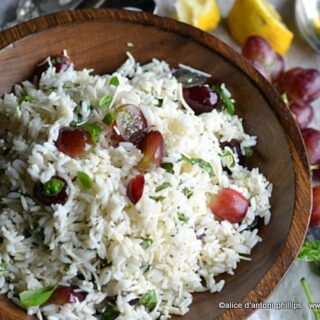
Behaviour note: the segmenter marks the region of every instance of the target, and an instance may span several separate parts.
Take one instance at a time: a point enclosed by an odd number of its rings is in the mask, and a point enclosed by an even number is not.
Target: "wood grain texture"
[[[288,269],[298,253],[307,229],[311,205],[310,176],[307,159],[300,133],[288,109],[268,82],[262,77],[235,51],[211,35],[194,28],[169,19],[161,18],[145,13],[136,13],[119,10],[90,9],[86,10],[60,13],[39,18],[13,28],[0,34],[0,92],[9,92],[13,84],[29,78],[35,65],[49,55],[58,53],[66,48],[77,68],[94,68],[96,73],[113,72],[125,59],[125,53],[129,50],[142,64],[154,57],[166,60],[174,67],[182,63],[201,69],[213,75],[213,80],[225,82],[235,98],[237,114],[243,118],[246,132],[257,136],[258,142],[254,155],[247,163],[250,167],[258,167],[275,186],[271,200],[273,214],[270,224],[261,228],[260,234],[264,241],[258,244],[253,250],[251,262],[242,261],[233,276],[223,276],[226,280],[226,285],[223,291],[217,294],[203,293],[194,295],[194,302],[190,311],[183,319],[211,320],[215,318],[224,319],[243,319],[254,310],[246,309],[237,309],[223,310],[218,307],[219,301],[228,302],[263,302],[279,282]],[[2,300],[0,304],[0,320],[21,320],[27,318],[12,309]],[[134,48],[127,48],[127,42],[133,42]]]

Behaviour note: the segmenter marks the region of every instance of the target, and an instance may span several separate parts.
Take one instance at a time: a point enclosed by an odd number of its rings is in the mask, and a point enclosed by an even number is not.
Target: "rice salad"
[[[193,292],[220,292],[224,286],[224,280],[217,281],[216,276],[223,274],[233,275],[239,262],[250,259],[250,251],[261,239],[258,235],[257,220],[267,224],[270,219],[270,199],[272,186],[256,167],[250,170],[242,165],[242,158],[250,155],[257,139],[245,133],[240,118],[233,113],[234,102],[225,85],[216,85],[213,89],[207,84],[192,85],[192,81],[210,81],[209,75],[184,66],[173,71],[166,62],[155,59],[142,66],[129,54],[124,64],[112,74],[94,75],[91,70],[76,70],[66,54],[49,58],[37,67],[33,81],[25,81],[14,86],[13,93],[4,94],[0,101],[0,168],[1,172],[0,257],[0,292],[39,319],[61,320],[84,319],[168,319],[172,315],[185,315],[190,308]],[[199,111],[190,94],[195,90],[210,90],[211,111]],[[234,199],[241,203],[231,208]],[[189,75],[188,81],[180,80]]]

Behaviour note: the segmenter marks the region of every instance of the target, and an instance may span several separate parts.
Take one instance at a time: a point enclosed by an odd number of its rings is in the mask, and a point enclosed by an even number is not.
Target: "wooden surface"
[[[49,55],[58,53],[66,48],[77,68],[94,68],[97,73],[112,72],[126,59],[125,52],[129,50],[142,64],[154,57],[166,60],[174,67],[182,63],[201,69],[213,75],[213,80],[225,82],[235,98],[237,114],[244,118],[245,132],[258,136],[258,144],[248,165],[258,167],[275,186],[271,200],[273,216],[269,225],[261,228],[260,233],[264,241],[254,248],[251,262],[241,262],[234,277],[226,276],[226,286],[220,294],[203,293],[194,295],[194,302],[190,311],[183,319],[211,320],[217,317],[221,319],[242,319],[253,310],[247,309],[222,310],[218,306],[219,301],[228,302],[261,302],[270,294],[288,269],[298,252],[307,228],[311,203],[310,188],[310,178],[307,160],[300,134],[290,113],[268,82],[257,73],[243,58],[216,38],[184,24],[143,13],[136,13],[117,10],[88,10],[62,13],[36,19],[13,28],[0,34],[0,92],[9,92],[14,84],[31,76],[34,65]],[[10,318],[8,311],[8,306],[0,301],[0,320],[25,319],[19,315]],[[134,48],[127,48],[127,42],[133,42]]]

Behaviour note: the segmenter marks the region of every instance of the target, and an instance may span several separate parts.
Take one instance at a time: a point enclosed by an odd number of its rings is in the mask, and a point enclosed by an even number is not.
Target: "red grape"
[[[241,159],[243,157],[241,152],[241,148],[240,141],[235,139],[231,139],[230,141],[220,143],[220,145],[221,149],[225,149],[223,148],[228,147],[232,149],[234,153],[236,153],[239,159]]]
[[[309,105],[300,105],[296,103],[291,103],[289,107],[292,112],[293,113],[300,128],[300,129],[304,129],[305,128],[309,125],[313,118],[314,114],[312,107]]]
[[[250,36],[247,40],[242,49],[243,56],[247,58],[255,66],[258,71],[268,79],[274,80],[277,79],[284,69],[284,59],[274,51],[268,42],[263,38],[259,36]]]
[[[164,151],[164,140],[162,134],[158,131],[150,131],[147,135],[142,141],[139,147],[143,153],[143,157],[138,165],[138,169],[142,171],[146,171],[152,167],[156,167],[156,168],[160,166],[163,159]]]
[[[66,203],[68,199],[69,193],[69,188],[67,182],[62,178],[58,176],[53,176],[47,183],[43,184],[41,182],[37,182],[34,187],[34,196],[39,203],[43,205],[62,204],[62,205]]]
[[[276,85],[278,90],[281,94],[286,93],[288,94],[288,98],[292,101],[302,105],[309,104],[320,96],[320,71],[313,69],[309,69],[295,68],[288,71],[281,75],[277,81]]]
[[[70,303],[73,303],[77,301],[82,302],[86,297],[87,296],[87,292],[81,291],[76,290],[75,292],[76,288],[64,286],[59,286],[54,292],[50,299],[48,303],[51,304],[62,305]]]
[[[148,130],[147,122],[142,112],[138,107],[134,105],[127,104],[119,107],[115,112],[115,119],[113,123],[113,128],[120,141],[127,141],[132,143],[137,146],[143,139],[146,135]]]
[[[313,207],[311,216],[310,225],[311,227],[316,226],[320,224],[320,186],[316,186],[314,187],[313,188]]]
[[[143,194],[145,179],[143,175],[139,175],[130,180],[127,186],[127,196],[133,204],[135,204],[139,201]]]
[[[222,188],[217,194],[213,195],[210,200],[209,207],[212,212],[219,221],[223,220],[227,220],[231,223],[237,223],[243,220],[247,212],[248,208],[248,200],[241,194],[235,190],[231,188]]]
[[[320,131],[311,128],[307,128],[302,130],[302,133],[303,137],[306,147],[308,153],[309,159],[310,164],[320,164]]]
[[[184,98],[187,103],[195,113],[197,115],[204,113],[210,112],[218,107],[220,99],[218,94],[214,90],[207,86],[196,86],[192,87],[183,89],[183,94]]]
[[[63,72],[67,70],[72,64],[72,62],[69,57],[62,55],[57,55],[49,57],[51,63],[55,68],[57,73]],[[37,83],[41,77],[42,73],[43,73],[48,69],[50,65],[48,59],[47,59],[37,65],[36,66],[34,72],[34,78]]]
[[[90,134],[81,128],[74,128],[66,127],[61,129],[60,129],[58,138],[55,144],[58,150],[71,157],[74,158],[80,157],[84,155],[86,143],[92,144],[92,142]]]

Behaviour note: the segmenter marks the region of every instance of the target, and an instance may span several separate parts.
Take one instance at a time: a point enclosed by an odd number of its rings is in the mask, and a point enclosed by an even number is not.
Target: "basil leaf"
[[[173,163],[169,163],[170,162],[166,163],[162,163],[161,165],[161,168],[165,169],[168,173],[174,174],[174,168],[173,170],[174,166]]]
[[[101,317],[101,320],[115,320],[120,314],[120,312],[111,306],[108,306],[106,310],[103,313]]]
[[[309,241],[305,242],[301,249],[298,259],[303,261],[320,263],[320,240],[315,240],[317,241]]]
[[[115,87],[119,86],[120,83],[118,77],[117,76],[113,76],[110,81],[110,85],[117,86]]]
[[[184,189],[182,191],[183,193],[186,197],[188,199],[193,195],[193,191],[192,191],[186,187],[184,187]]]
[[[46,196],[55,196],[59,194],[63,188],[65,184],[64,183],[62,180],[54,178],[52,178],[43,185],[43,189],[45,197]]]
[[[112,125],[112,124],[114,121],[115,117],[114,113],[107,113],[103,119],[103,123],[107,125]]]
[[[146,249],[152,245],[153,241],[152,239],[146,238],[148,239],[143,239],[142,247],[145,249]]]
[[[244,147],[245,155],[247,157],[251,157],[253,154],[253,149],[250,147]]]
[[[187,222],[189,220],[185,215],[184,213],[178,213],[178,219],[183,222]]]
[[[112,101],[113,97],[109,95],[106,95],[100,99],[99,102],[99,107],[104,108],[108,108],[110,105]]]
[[[54,285],[56,286],[51,286],[37,289],[27,290],[20,293],[19,296],[21,304],[25,307],[39,306],[47,302],[50,298],[56,289],[58,285]]]
[[[98,126],[94,124],[86,124],[82,126],[82,129],[89,133],[91,136],[92,141],[95,145],[97,143],[99,135],[102,131],[102,129]]]
[[[226,165],[230,168],[234,168],[236,164],[234,155],[230,148],[225,148],[223,152],[218,155],[224,158],[225,164]]]
[[[156,187],[155,192],[159,192],[169,187],[171,187],[171,184],[168,182],[164,182],[164,183]]]
[[[24,102],[30,102],[34,99],[32,98],[34,97],[30,96],[26,95],[28,96],[23,96],[19,98],[18,97],[18,101],[17,99],[19,105],[23,103]]]
[[[232,116],[234,115],[235,111],[234,103],[232,99],[228,97],[221,86],[217,85],[212,85],[212,88],[217,92],[219,96],[224,109],[226,109],[227,113]]]
[[[148,290],[139,300],[139,304],[142,305],[150,312],[156,307],[157,302],[157,298],[155,290]]]
[[[84,191],[92,188],[93,184],[93,181],[91,177],[84,172],[78,172],[77,175],[77,181],[79,185],[80,189],[84,190]]]
[[[180,161],[185,161],[193,165],[195,165],[195,164],[199,166],[206,171],[207,171],[210,177],[214,177],[215,175],[214,171],[210,163],[202,159],[196,158],[189,158],[186,156],[182,154],[181,157]]]

